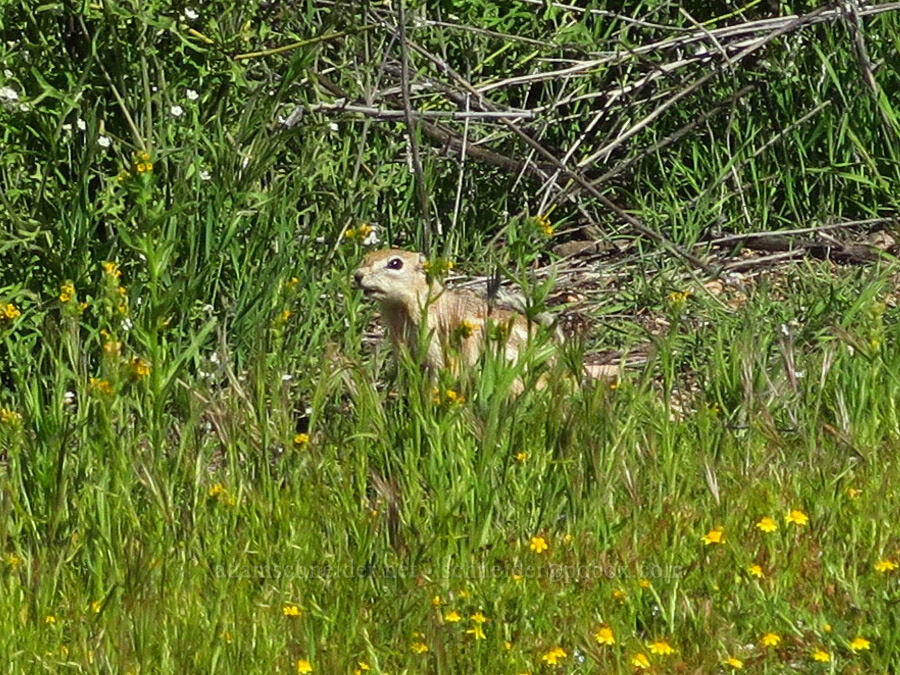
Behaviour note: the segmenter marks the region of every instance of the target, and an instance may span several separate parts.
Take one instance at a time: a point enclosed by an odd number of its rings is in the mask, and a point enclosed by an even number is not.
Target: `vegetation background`
[[[898,461],[900,372],[894,262],[869,248],[870,265],[849,265],[797,256],[896,232],[899,167],[900,3],[594,1],[571,6],[550,1],[210,2],[24,2],[0,6],[0,660],[8,672],[696,672],[892,672],[900,668]],[[515,369],[491,369],[463,396],[447,381],[435,394],[412,367],[393,370],[367,330],[372,310],[349,285],[350,272],[373,239],[450,258],[467,274],[503,272],[522,283],[539,305],[551,304],[554,281],[593,323],[583,349],[646,354],[615,385],[504,396]],[[800,238],[786,251],[755,257],[747,235],[789,230]],[[569,256],[561,245],[587,241],[591,257]]]

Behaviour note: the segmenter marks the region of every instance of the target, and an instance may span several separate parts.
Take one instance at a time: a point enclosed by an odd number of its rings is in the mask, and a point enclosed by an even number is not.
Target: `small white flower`
[[[199,97],[198,91],[188,88],[185,92],[187,99],[191,101],[196,101]]]
[[[365,246],[372,246],[377,245],[380,241],[377,234],[377,230],[373,227],[372,230],[363,241],[362,244]]]
[[[107,136],[103,135],[99,135],[97,139],[97,144],[104,148],[109,148],[112,143],[111,139]]]
[[[127,318],[122,322],[122,326],[121,326],[123,331],[130,331],[133,327],[133,322],[128,318]]]
[[[76,400],[76,393],[70,390],[65,392],[64,397],[64,404],[68,406],[74,405]]]
[[[8,69],[4,69],[3,73],[5,78],[9,79],[13,77],[13,73],[12,71]],[[17,45],[14,43],[7,43],[10,48],[11,49],[15,47]]]
[[[191,8],[185,8],[183,12],[183,16],[187,19],[193,21],[191,20],[196,20],[199,16],[198,12]]]
[[[172,116],[177,118],[182,116],[184,112],[182,107],[179,105],[172,105],[170,108],[170,112]]]
[[[211,180],[211,173],[207,170],[201,170],[199,173],[200,180],[207,181]]]
[[[18,101],[19,97],[16,91],[9,87],[0,87],[0,101],[9,102],[14,102]]]
[[[77,118],[75,123],[77,128],[81,131],[85,131],[87,127],[85,120],[81,119],[82,118]]]
[[[72,125],[68,123],[61,125],[61,129],[66,132],[70,132],[72,128]]]
[[[209,359],[211,363],[215,364],[219,364],[220,360],[217,352],[212,352],[209,358]]]
[[[329,125],[330,130],[336,132],[339,130],[338,124],[332,121]]]
[[[292,380],[293,378],[291,374],[283,374],[281,380],[282,378],[282,382],[288,382]]]

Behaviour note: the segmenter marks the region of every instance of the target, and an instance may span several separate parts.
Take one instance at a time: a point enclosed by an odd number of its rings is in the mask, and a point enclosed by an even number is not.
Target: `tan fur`
[[[420,344],[420,331],[424,328],[426,353],[420,356],[422,363],[432,371],[446,367],[457,373],[460,366],[474,365],[488,344],[501,346],[508,361],[516,361],[536,328],[522,314],[490,306],[482,297],[470,291],[445,289],[437,280],[429,282],[425,270],[425,258],[421,254],[395,249],[383,249],[367,254],[355,274],[356,283],[366,294],[380,303],[383,319],[391,336],[395,351],[406,347],[415,358]]]

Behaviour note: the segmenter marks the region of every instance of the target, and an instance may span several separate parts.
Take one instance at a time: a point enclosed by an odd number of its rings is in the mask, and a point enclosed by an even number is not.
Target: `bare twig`
[[[401,80],[403,104],[406,120],[410,153],[415,174],[416,190],[418,195],[423,226],[423,247],[425,255],[430,255],[431,249],[431,228],[429,216],[429,208],[421,162],[418,149],[418,144],[413,120],[409,89],[409,51],[406,30],[405,0],[400,0],[398,12],[399,35],[401,54]]]

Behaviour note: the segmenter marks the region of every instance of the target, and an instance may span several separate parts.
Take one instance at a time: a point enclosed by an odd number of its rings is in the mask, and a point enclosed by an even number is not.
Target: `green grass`
[[[320,673],[371,672],[630,673],[641,653],[656,672],[717,672],[739,658],[748,672],[891,672],[899,668],[898,568],[900,499],[900,350],[895,263],[853,267],[806,260],[706,290],[678,259],[621,227],[604,207],[583,194],[547,205],[556,235],[541,232],[539,182],[470,158],[464,166],[420,137],[436,254],[455,259],[463,274],[489,274],[498,266],[523,283],[540,308],[549,289],[530,275],[571,232],[610,234],[630,247],[601,267],[598,285],[580,288],[597,323],[584,349],[650,347],[648,361],[616,382],[574,389],[565,381],[506,397],[518,371],[490,361],[467,382],[442,379],[437,397],[415,363],[394,364],[386,347],[365,340],[374,309],[350,283],[365,247],[345,231],[372,222],[381,240],[414,249],[426,238],[402,124],[308,111],[293,130],[278,126],[295,105],[334,102],[323,78],[362,101],[392,82],[379,54],[399,55],[389,31],[369,27],[391,15],[382,7],[205,3],[193,20],[165,1],[82,5],[25,3],[0,9],[0,86],[17,92],[0,100],[0,653],[7,672],[295,672],[304,660]],[[660,116],[589,178],[629,163],[602,191],[681,246],[721,231],[752,231],[896,214],[898,170],[892,93],[898,91],[895,14],[866,18],[865,35],[882,96],[868,95],[844,23],[827,22],[773,43],[759,60],[728,71]],[[649,44],[666,33],[556,8],[446,2],[434,10],[410,1],[409,12],[458,26],[415,25],[412,35],[471,81],[481,84],[550,68],[545,57],[587,58],[615,46]],[[597,67],[580,79],[491,92],[497,105],[536,107],[580,91],[596,91],[674,57],[660,50],[626,65]],[[560,156],[584,133],[597,108],[586,99],[526,128]],[[651,90],[601,125],[572,161],[581,159],[656,105]],[[673,144],[652,147],[749,82],[767,85]],[[530,151],[499,125],[472,123],[470,132],[487,149],[521,160]],[[629,15],[690,30],[694,24],[665,3],[643,2]],[[689,7],[693,20],[722,27],[735,19],[705,4]],[[416,91],[417,110],[449,109],[441,90]],[[414,77],[446,77],[412,53]],[[291,50],[241,59],[233,56],[295,43]],[[766,18],[765,9],[750,2],[745,20]],[[667,641],[675,654],[651,654],[654,641]],[[616,643],[601,645],[594,635],[608,626]],[[792,509],[809,517],[803,526],[785,520]],[[778,526],[767,534],[756,525],[767,516]],[[778,646],[761,646],[766,633],[778,634]]]

